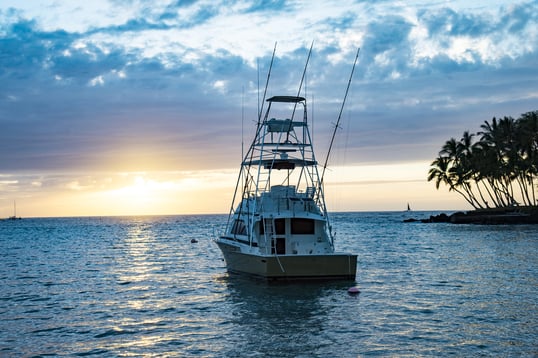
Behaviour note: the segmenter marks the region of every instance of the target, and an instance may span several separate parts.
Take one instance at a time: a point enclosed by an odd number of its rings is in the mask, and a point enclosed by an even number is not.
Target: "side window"
[[[238,235],[246,235],[246,227],[243,220],[235,220],[233,225],[232,228],[232,233]]]
[[[294,219],[291,219],[291,233],[294,235],[311,235],[315,234],[315,221],[311,219],[296,218],[292,218]]]

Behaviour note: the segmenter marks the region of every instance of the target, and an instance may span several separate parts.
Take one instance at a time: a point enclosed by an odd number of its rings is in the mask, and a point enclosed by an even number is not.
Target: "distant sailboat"
[[[411,211],[411,209],[409,203],[407,203],[407,211]]]
[[[20,220],[21,218],[16,216],[16,203],[14,200],[14,215],[9,217],[8,216],[8,220]]]

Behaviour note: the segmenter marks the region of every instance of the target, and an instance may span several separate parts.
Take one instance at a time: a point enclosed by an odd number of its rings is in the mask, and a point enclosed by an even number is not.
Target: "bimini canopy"
[[[295,96],[274,96],[268,99],[267,98],[267,102],[274,102],[293,103],[297,103],[302,102],[307,100],[303,97]]]
[[[247,166],[260,165],[265,169],[275,169],[279,170],[283,169],[292,170],[296,167],[300,167],[313,166],[317,165],[317,161],[311,160],[306,160],[295,158],[291,158],[287,159],[262,159],[248,160],[243,162],[242,164]]]

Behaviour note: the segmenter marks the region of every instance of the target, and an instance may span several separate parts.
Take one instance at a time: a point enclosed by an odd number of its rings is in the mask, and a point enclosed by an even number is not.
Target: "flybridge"
[[[294,127],[298,127],[303,126],[306,124],[303,122],[297,122],[293,121],[290,119],[277,119],[273,118],[266,122],[268,123],[267,124],[268,128],[267,127],[268,132],[288,132],[294,128]]]
[[[250,150],[250,156],[246,157],[242,164],[245,166],[258,166],[259,169],[272,170],[292,170],[298,167],[313,166],[317,165],[313,152],[310,137],[307,126],[306,98],[298,96],[274,96],[266,100],[270,103],[263,121],[258,129],[256,138]],[[291,104],[294,108],[289,114],[291,118],[280,119],[268,117],[273,105],[277,103],[283,104],[285,106]],[[303,114],[301,119],[297,121],[293,119],[295,112],[295,105],[301,102]]]
[[[279,119],[274,118],[268,119],[270,120],[265,119],[267,127],[267,132],[290,132],[294,127],[305,126],[306,116],[306,112],[302,122],[298,121],[293,121],[293,118]],[[306,100],[304,97],[296,96],[274,96],[266,100],[271,103],[273,102],[282,103],[301,103],[306,109]],[[295,113],[295,108],[293,114]]]

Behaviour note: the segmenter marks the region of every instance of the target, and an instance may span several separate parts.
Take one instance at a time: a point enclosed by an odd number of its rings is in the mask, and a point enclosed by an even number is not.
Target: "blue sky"
[[[65,215],[90,214],[94,211],[70,210],[70,193],[79,195],[97,191],[118,190],[135,182],[179,184],[235,172],[239,161],[242,125],[247,139],[257,110],[258,73],[263,86],[275,41],[278,46],[268,93],[295,95],[311,41],[315,43],[307,76],[306,95],[313,110],[318,157],[323,157],[333,122],[337,116],[357,47],[361,50],[338,140],[340,153],[333,165],[352,168],[346,172],[361,172],[356,168],[401,168],[423,162],[424,171],[411,174],[364,178],[359,175],[346,177],[345,185],[398,181],[425,181],[429,164],[447,139],[461,136],[464,130],[477,131],[482,122],[496,116],[515,116],[538,108],[538,1],[151,1],[1,1],[0,6],[0,206],[0,216],[8,215],[13,199],[23,203],[29,215]],[[65,198],[55,204],[63,209],[47,208],[47,198]],[[170,204],[168,213],[190,211]],[[222,211],[206,207],[194,211]],[[345,210],[365,208],[345,205]],[[87,198],[96,207],[100,200]],[[123,213],[119,207],[110,214]]]

